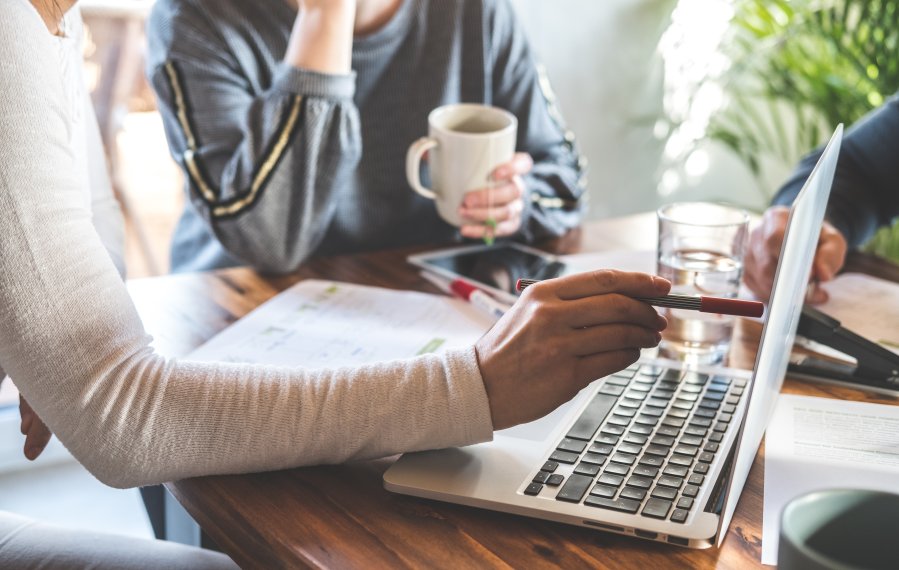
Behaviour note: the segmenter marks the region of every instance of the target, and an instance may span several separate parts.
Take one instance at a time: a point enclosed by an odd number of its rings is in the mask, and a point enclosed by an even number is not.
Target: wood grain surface
[[[760,566],[763,477],[763,448],[756,458],[724,545],[720,549],[692,550],[583,528],[389,493],[382,487],[382,474],[396,458],[336,466],[313,467],[258,474],[196,478],[166,485],[208,535],[244,568],[555,568],[744,568]],[[419,248],[315,259],[294,274],[284,277],[266,277],[244,268],[132,281],[128,286],[157,348],[166,355],[181,357],[278,292],[305,278],[321,278],[394,288],[438,292],[404,261],[407,255],[430,248]],[[545,247],[558,253],[615,249],[653,249],[656,240],[654,215],[648,214],[590,224]],[[851,389],[787,379],[783,392],[893,404],[897,401]],[[743,320],[737,329],[731,361],[733,366],[752,367],[761,326]],[[899,281],[899,267],[861,255],[853,259],[849,267]]]

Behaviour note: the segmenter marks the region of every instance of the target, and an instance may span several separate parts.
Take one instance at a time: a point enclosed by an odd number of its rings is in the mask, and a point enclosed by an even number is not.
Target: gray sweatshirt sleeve
[[[586,199],[586,161],[578,152],[572,132],[566,128],[547,77],[533,56],[521,25],[518,21],[508,0],[485,1],[486,15],[485,21],[488,53],[487,61],[492,63],[492,103],[510,111],[519,118],[517,151],[530,153],[534,160],[534,169],[524,178],[527,191],[521,233],[528,242],[559,237],[580,223]]]
[[[248,56],[222,39],[227,30],[218,30],[201,7],[185,3],[161,3],[154,10],[148,26],[150,58],[148,74],[157,96],[172,154],[185,173],[190,201],[208,222],[212,231],[230,254],[261,270],[280,273],[295,270],[320,244],[333,217],[343,183],[355,169],[362,151],[358,111],[352,101],[355,85],[354,75],[327,75],[280,65],[268,86],[259,86],[244,71]]]
[[[871,112],[853,126],[846,134],[842,144],[831,195],[827,209],[827,218],[846,238],[851,247],[858,247],[870,238],[879,226],[888,225],[899,213],[899,192],[895,183],[899,178],[899,161],[896,157],[896,150],[899,145],[899,99],[893,98],[879,108]],[[788,205],[793,202],[823,152],[823,146],[804,158],[773,200],[774,204]]]

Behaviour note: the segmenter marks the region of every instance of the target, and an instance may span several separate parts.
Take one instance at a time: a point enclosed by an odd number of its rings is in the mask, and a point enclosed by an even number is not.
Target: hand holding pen
[[[634,300],[635,296],[658,297],[669,292],[670,284],[667,280],[642,273],[602,270],[553,279],[528,287],[505,315],[476,343],[475,348],[490,406],[495,429],[501,429],[550,412],[569,399],[590,382],[626,367],[639,359],[641,349],[657,346],[667,322],[650,305]],[[527,394],[528,398],[495,397],[498,392]]]
[[[634,297],[635,300],[655,306],[685,310],[695,310],[701,312],[758,318],[764,314],[764,304],[760,302],[740,299],[705,296],[667,295],[659,297]],[[522,291],[540,281],[529,279],[519,279],[516,285],[517,291]]]

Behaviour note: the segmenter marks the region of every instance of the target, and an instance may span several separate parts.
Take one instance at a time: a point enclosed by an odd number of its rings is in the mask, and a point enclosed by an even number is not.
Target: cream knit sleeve
[[[468,444],[491,438],[492,429],[487,399],[473,349],[351,369],[307,371],[259,366],[205,364],[168,360],[155,353],[123,285],[94,228],[73,173],[73,154],[67,146],[67,120],[57,60],[46,30],[27,0],[6,0],[0,8],[0,198],[0,363],[41,417],[76,458],[105,483],[120,487],[142,485],[200,475],[247,472],[375,457],[402,451]]]

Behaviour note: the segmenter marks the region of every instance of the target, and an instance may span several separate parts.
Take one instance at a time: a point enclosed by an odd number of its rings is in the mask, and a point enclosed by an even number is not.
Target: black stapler
[[[839,321],[807,305],[802,310],[797,332],[799,335],[838,351],[855,359],[856,365],[839,363],[809,355],[795,355],[791,358],[788,370],[794,375],[806,378],[841,382],[874,389],[879,392],[888,392],[894,395],[899,395],[899,355],[843,327]]]

